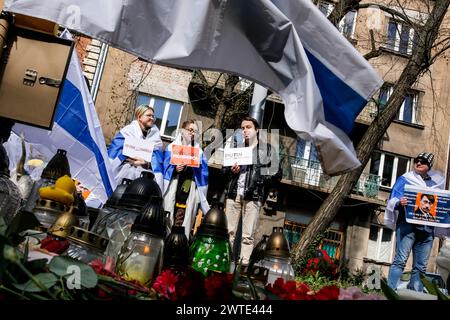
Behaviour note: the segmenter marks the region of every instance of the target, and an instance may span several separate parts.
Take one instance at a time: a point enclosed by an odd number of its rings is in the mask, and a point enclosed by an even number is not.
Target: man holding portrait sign
[[[422,152],[414,158],[413,170],[399,177],[394,185],[385,210],[384,221],[386,226],[396,231],[396,249],[395,256],[389,271],[388,284],[391,288],[396,289],[411,251],[413,255],[413,265],[411,273],[411,279],[408,285],[408,289],[423,292],[423,286],[419,275],[425,273],[434,238],[435,227],[450,227],[449,220],[450,192],[444,190],[445,177],[439,172],[431,170],[434,162],[434,157],[433,153]]]

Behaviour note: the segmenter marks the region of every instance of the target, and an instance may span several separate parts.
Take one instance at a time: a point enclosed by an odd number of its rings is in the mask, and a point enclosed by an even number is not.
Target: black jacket
[[[275,168],[271,168],[271,164],[278,158],[278,154],[271,152],[271,146],[268,144],[264,147],[258,144],[253,150],[253,159],[257,159],[256,164],[247,166],[247,173],[244,186],[244,200],[253,201],[259,201],[264,202],[270,187],[282,180],[282,171],[280,165]],[[223,167],[222,172],[225,176],[228,182],[225,191],[226,198],[235,199],[237,195],[238,181],[240,175],[242,171],[236,174],[231,171],[231,167]]]

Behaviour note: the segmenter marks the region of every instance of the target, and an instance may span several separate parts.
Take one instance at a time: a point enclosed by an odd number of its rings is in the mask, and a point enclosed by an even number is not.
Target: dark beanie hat
[[[415,159],[422,159],[427,161],[429,165],[430,169],[433,165],[435,156],[431,153],[423,152],[417,155]]]

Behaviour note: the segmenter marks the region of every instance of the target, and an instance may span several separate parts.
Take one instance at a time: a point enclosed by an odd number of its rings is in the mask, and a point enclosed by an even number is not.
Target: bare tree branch
[[[443,47],[433,55],[430,59],[430,65],[434,63],[436,59],[440,56],[446,51],[449,49],[450,49],[450,44],[447,44],[447,45]]]
[[[419,44],[415,46],[406,66],[394,86],[393,91],[385,107],[370,125],[360,141],[357,148],[357,156],[362,165],[357,169],[351,172],[341,176],[335,187],[321,206],[307,227],[304,231],[300,240],[292,249],[291,254],[294,265],[298,267],[302,260],[301,258],[313,242],[317,235],[325,231],[333,220],[359,178],[364,168],[369,161],[375,147],[383,136],[397,114],[403,102],[405,94],[417,80],[419,76],[428,69],[433,61],[430,57],[433,44],[437,39],[442,21],[450,5],[450,0],[436,0],[432,10],[428,16],[427,20],[423,26],[417,25],[417,31],[418,35],[421,40]],[[396,16],[402,16],[397,11],[393,11]],[[384,7],[385,11],[392,11],[389,8]],[[407,17],[403,17],[405,21],[408,21]],[[370,6],[370,4],[361,6]]]
[[[365,4],[361,4],[357,7],[360,9],[371,7],[378,7],[379,9],[388,13],[394,18],[395,18],[406,23],[415,29],[421,27],[421,25],[412,21],[409,18],[405,13],[400,12],[385,5],[374,3],[363,3]]]
[[[364,57],[367,60],[377,57],[381,55],[383,51],[382,48],[376,48],[375,38],[374,37],[374,33],[372,29],[369,30],[371,41],[371,51],[365,54]]]

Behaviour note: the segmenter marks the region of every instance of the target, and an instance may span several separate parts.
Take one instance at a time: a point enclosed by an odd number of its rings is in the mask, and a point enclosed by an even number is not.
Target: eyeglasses
[[[191,128],[187,129],[183,129],[190,133],[198,133],[198,131],[194,129]]]
[[[423,164],[429,166],[430,166],[427,160],[423,159],[414,159],[414,163],[417,164]]]
[[[151,119],[155,119],[155,116],[153,115],[146,115],[147,117]]]

